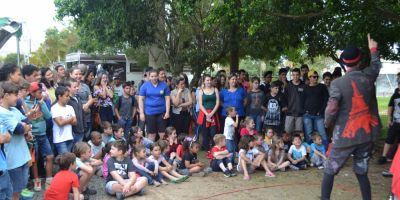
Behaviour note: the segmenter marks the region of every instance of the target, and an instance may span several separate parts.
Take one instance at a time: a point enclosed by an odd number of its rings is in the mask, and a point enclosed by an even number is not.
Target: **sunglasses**
[[[315,79],[319,77],[317,76],[310,76],[310,78],[315,78]]]

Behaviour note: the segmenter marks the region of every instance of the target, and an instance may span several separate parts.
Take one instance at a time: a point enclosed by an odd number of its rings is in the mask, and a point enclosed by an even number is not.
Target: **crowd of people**
[[[325,170],[324,183],[339,171],[328,160],[333,127],[325,124],[325,110],[333,109],[327,100],[334,95],[338,95],[337,87],[331,88],[331,82],[341,76],[341,68],[337,68],[333,73],[326,72],[321,75],[304,64],[299,68],[280,68],[276,80],[272,81],[274,75],[272,71],[265,72],[262,77],[250,77],[244,69],[228,74],[221,69],[214,77],[205,73],[195,85],[190,86],[188,78],[184,73],[175,78],[169,77],[164,69],[147,68],[137,89],[132,81],[122,82],[120,77],[114,76],[110,82],[108,73],[82,65],[66,69],[60,65],[52,69],[26,65],[21,68],[13,64],[5,64],[0,69],[1,95],[0,114],[0,142],[3,148],[0,152],[1,190],[9,198],[17,199],[30,192],[27,188],[31,169],[34,191],[46,190],[44,199],[87,199],[98,192],[89,187],[93,176],[100,176],[104,178],[106,193],[121,199],[133,195],[143,195],[147,185],[159,186],[184,182],[191,176],[202,177],[213,171],[221,171],[223,176],[232,177],[242,173],[244,181],[251,179],[250,174],[259,169],[265,171],[265,177],[275,177],[277,171],[302,170],[312,167]],[[200,150],[205,151],[210,164],[201,162],[197,157]],[[55,163],[60,170],[53,176]],[[333,148],[335,154],[341,149]],[[40,171],[45,178],[42,182]],[[286,79],[290,73],[291,80]]]

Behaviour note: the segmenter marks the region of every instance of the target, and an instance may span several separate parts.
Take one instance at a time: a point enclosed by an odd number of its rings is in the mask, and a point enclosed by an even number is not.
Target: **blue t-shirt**
[[[12,136],[10,142],[4,145],[4,148],[7,160],[7,164],[8,170],[14,169],[23,165],[30,160],[31,160],[31,156],[25,139],[24,134],[17,134]],[[16,108],[12,106],[9,110],[2,107],[0,107],[0,113],[1,119],[0,117],[1,122],[5,125],[10,134],[14,134],[13,133],[18,123],[27,118]]]
[[[153,85],[151,81],[147,81],[142,85],[140,89],[139,96],[141,96],[145,97],[144,102],[144,111],[146,115],[154,115],[161,114],[166,112],[166,103],[165,98],[166,96],[170,96],[170,92],[169,88],[165,82],[160,82],[155,86]]]
[[[247,96],[246,92],[242,87],[238,87],[234,92],[231,92],[227,89],[223,89],[220,94],[220,98],[223,103],[222,115],[226,117],[227,115],[226,108],[231,107],[235,107],[236,111],[239,116],[245,116],[245,112],[244,105],[243,106],[244,101]]]
[[[320,152],[321,152],[324,156],[326,152],[325,147],[323,144],[319,145],[318,145],[314,143],[311,144],[311,150],[310,155],[312,158],[314,154],[314,150],[316,150]]]

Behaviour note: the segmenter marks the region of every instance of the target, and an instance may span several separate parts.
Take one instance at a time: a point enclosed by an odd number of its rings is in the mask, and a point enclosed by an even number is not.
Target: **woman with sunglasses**
[[[303,116],[304,131],[305,131],[306,140],[310,145],[312,142],[312,134],[315,129],[321,136],[324,144],[326,148],[328,144],[328,140],[325,128],[324,121],[324,116],[325,110],[329,96],[328,90],[327,90],[326,86],[318,82],[319,77],[317,72],[313,70],[310,70],[307,75],[309,79],[309,85],[305,86],[304,93],[304,109],[305,113]]]

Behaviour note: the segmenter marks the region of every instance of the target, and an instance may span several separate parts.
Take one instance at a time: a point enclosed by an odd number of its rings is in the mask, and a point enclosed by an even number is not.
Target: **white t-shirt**
[[[223,133],[226,139],[233,140],[234,140],[234,129],[235,131],[233,124],[236,122],[230,117],[226,117],[225,122],[224,129],[224,133]]]
[[[288,152],[290,154],[292,154],[292,158],[296,160],[301,158],[302,157],[307,155],[306,148],[305,149],[304,145],[301,145],[299,149],[297,149],[295,145],[291,145],[291,146]]]
[[[64,107],[61,106],[57,103],[51,107],[51,113],[53,120],[53,142],[55,143],[59,143],[70,140],[73,140],[72,127],[72,125],[70,124],[65,125],[61,127],[57,125],[57,124],[54,119],[54,118],[61,117],[65,120],[75,116],[75,114],[74,110],[72,106],[67,105]]]
[[[242,153],[245,153],[246,157],[250,160],[253,161],[256,156],[260,153],[258,149],[257,148],[253,148],[251,149],[246,152],[246,150],[244,149],[240,149],[239,152],[238,162],[239,164],[241,160],[240,154]],[[238,163],[237,167],[237,170],[240,171],[242,170],[240,170],[240,166]]]

